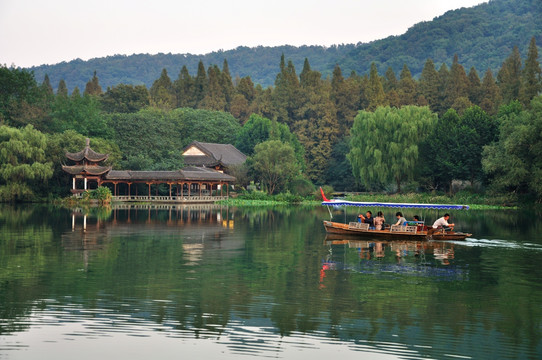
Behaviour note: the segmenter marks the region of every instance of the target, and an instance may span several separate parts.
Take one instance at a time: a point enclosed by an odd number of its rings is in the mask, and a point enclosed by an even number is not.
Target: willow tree
[[[47,139],[46,135],[33,128],[31,124],[21,129],[5,126],[0,126],[0,201],[27,201],[35,199],[35,189],[46,183],[51,177],[53,173],[52,163],[48,161],[45,152],[47,145]]]
[[[406,106],[401,108],[379,107],[373,112],[361,111],[355,119],[351,134],[350,152],[347,156],[352,165],[354,177],[368,188],[378,185],[382,186],[394,181],[399,192],[401,191],[401,183],[407,180],[412,180],[416,171],[419,153],[418,146],[427,136],[431,131],[437,119],[437,115],[430,111],[428,107]]]

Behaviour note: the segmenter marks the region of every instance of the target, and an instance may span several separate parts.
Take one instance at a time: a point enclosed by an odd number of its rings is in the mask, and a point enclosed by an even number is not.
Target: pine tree
[[[500,104],[501,100],[500,90],[496,82],[490,69],[488,68],[482,80],[481,89],[481,96],[480,107],[486,112],[490,115],[495,115]]]
[[[96,71],[94,71],[92,79],[88,82],[86,84],[85,88],[84,95],[98,96],[102,94],[102,89],[99,83],[99,81],[97,76]]]
[[[410,70],[405,63],[400,74],[400,80],[398,86],[399,103],[401,106],[406,105],[415,105],[417,96],[416,85],[415,81],[413,79]]]
[[[398,85],[398,82],[395,74],[391,66],[386,70],[385,77],[385,79],[383,83],[383,87],[385,92],[387,93],[392,90],[396,90]]]
[[[474,104],[479,105],[482,99],[482,92],[480,79],[476,70],[473,66],[471,68],[468,75],[469,84],[468,89],[468,97],[470,101]]]
[[[368,97],[369,103],[367,109],[370,111],[374,111],[377,107],[382,106],[386,106],[387,102],[383,87],[378,72],[376,64],[373,62],[370,69],[368,89]]]
[[[178,77],[175,81],[173,85],[175,90],[177,102],[176,101],[177,107],[182,107],[194,108],[196,105],[196,101],[194,91],[194,79],[190,75],[186,66],[187,65],[183,65]]]
[[[436,69],[434,63],[431,59],[427,59],[422,71],[419,82],[419,90],[420,94],[424,97],[433,111],[438,111],[439,93],[439,74]]]
[[[250,76],[248,76],[240,79],[236,88],[237,89],[235,89],[237,93],[242,94],[249,103],[253,101],[255,94],[255,88]]]
[[[504,62],[497,76],[497,80],[501,91],[501,94],[505,103],[509,103],[510,101],[519,99],[521,88],[521,59],[518,47],[514,46],[512,53]]]
[[[68,90],[66,84],[66,83],[62,78],[59,82],[57,89],[57,96],[66,97],[68,96]]]
[[[459,64],[457,53],[453,60],[445,90],[445,106],[448,108],[452,107],[455,102],[460,98],[468,98],[468,91],[469,81],[463,66]]]
[[[176,104],[176,97],[172,82],[168,75],[167,70],[163,68],[161,75],[153,84],[150,89],[151,103],[153,105],[165,109],[171,109],[175,108]]]
[[[336,65],[333,72],[331,82],[331,99],[335,106],[337,119],[339,127],[339,137],[348,136],[355,116],[359,107],[359,87],[353,77],[344,80],[341,69],[338,65]]]
[[[449,108],[446,103],[446,90],[447,86],[450,76],[450,72],[446,64],[444,62],[440,68],[438,72],[439,76],[438,99],[437,103],[435,105],[435,110],[441,115],[445,113]]]
[[[533,35],[529,45],[528,53],[522,75],[522,81],[523,85],[520,94],[521,102],[528,108],[532,99],[539,94],[542,88],[541,77],[541,69],[538,60],[538,52],[535,38]]]
[[[277,121],[288,124],[291,128],[296,119],[296,112],[301,106],[302,99],[301,97],[300,84],[293,64],[289,59],[287,66],[284,65],[284,56],[282,54],[280,66],[281,70],[277,75],[275,82],[275,87],[273,93],[273,104],[277,118]]]
[[[224,111],[226,107],[226,100],[221,83],[221,72],[218,66],[214,65],[209,67],[208,72],[208,81],[209,79],[206,95],[198,105],[199,108],[218,111]]]
[[[70,96],[72,100],[80,98],[81,96],[79,88],[76,85],[72,92]]]
[[[229,69],[228,61],[224,59],[222,71],[220,78],[220,82],[225,99],[226,102],[225,109],[227,112],[230,108],[232,99],[234,95],[234,88],[232,80]]]
[[[197,73],[194,84],[194,90],[196,106],[201,102],[206,95],[208,85],[207,76],[203,62],[200,60],[198,64],[198,68]]]
[[[47,96],[51,96],[54,94],[53,89],[50,83],[50,80],[48,74],[45,74],[43,82],[41,86]]]

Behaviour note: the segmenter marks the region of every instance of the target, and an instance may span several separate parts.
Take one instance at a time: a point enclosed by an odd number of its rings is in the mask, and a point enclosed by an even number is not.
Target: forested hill
[[[416,24],[403,35],[390,37],[365,44],[354,44],[329,47],[316,46],[240,47],[233,50],[213,52],[205,55],[179,54],[156,54],[118,55],[84,61],[76,60],[31,68],[40,82],[47,73],[54,88],[64,78],[70,90],[77,86],[82,90],[96,70],[103,88],[119,84],[145,84],[148,88],[159,77],[162,69],[166,68],[172,79],[176,78],[182,66],[186,65],[191,74],[196,75],[198,61],[202,60],[206,67],[212,64],[221,65],[227,59],[232,76],[250,76],[254,82],[266,86],[274,84],[281,54],[292,61],[298,70],[302,68],[304,58],[308,58],[313,69],[322,72],[323,76],[330,75],[335,64],[339,64],[346,75],[353,70],[361,74],[368,73],[371,62],[375,62],[381,74],[390,66],[398,73],[406,62],[414,76],[419,75],[426,60],[431,57],[436,65],[443,63],[451,64],[454,54],[458,55],[463,66],[468,69],[473,66],[481,73],[489,67],[496,72],[515,45],[519,46],[521,54],[525,56],[530,37],[535,36],[538,44],[542,43],[542,0],[493,0],[477,6],[450,11],[430,21]]]

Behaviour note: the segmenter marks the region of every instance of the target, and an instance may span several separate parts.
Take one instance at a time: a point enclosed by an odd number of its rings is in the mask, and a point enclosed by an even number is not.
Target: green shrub
[[[293,194],[298,195],[302,197],[306,197],[315,192],[315,187],[312,183],[312,182],[307,179],[303,178],[299,178],[294,180],[293,180],[289,183],[288,187],[290,192]]]

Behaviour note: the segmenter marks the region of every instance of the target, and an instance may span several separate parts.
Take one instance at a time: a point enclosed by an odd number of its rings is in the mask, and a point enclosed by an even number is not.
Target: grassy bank
[[[410,203],[431,204],[458,204],[469,205],[470,209],[475,210],[504,209],[513,209],[517,208],[517,204],[505,196],[497,197],[467,192],[459,192],[454,195],[450,196],[443,194],[419,193],[389,194],[378,194],[370,193],[354,195],[348,195],[341,198],[352,201],[375,202]],[[249,192],[240,194],[236,197],[220,202],[232,206],[264,206],[287,205],[319,206],[322,202],[320,193],[304,197],[287,193],[274,195],[270,195],[260,192]],[[328,195],[329,199],[334,196]]]

